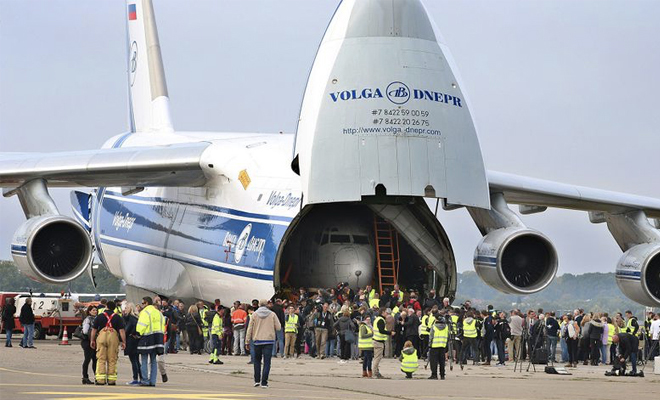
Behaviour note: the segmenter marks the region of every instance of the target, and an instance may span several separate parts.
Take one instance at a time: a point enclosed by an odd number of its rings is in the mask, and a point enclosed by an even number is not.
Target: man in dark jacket
[[[627,359],[630,358],[632,369],[631,371],[633,375],[636,375],[637,354],[638,350],[639,342],[638,338],[633,335],[626,333],[618,333],[612,337],[613,343],[618,345],[619,360],[621,365],[624,366]]]
[[[429,296],[424,300],[423,309],[431,308],[435,305],[439,307],[442,305],[441,300],[437,297],[436,292],[433,288],[429,292]]]
[[[549,361],[556,362],[556,352],[557,344],[559,337],[559,333],[560,327],[555,317],[555,312],[550,312],[547,317],[545,322],[547,338],[547,348],[549,356]]]
[[[284,332],[285,320],[284,309],[282,306],[282,299],[276,299],[274,304],[269,307],[276,315],[280,323],[281,328],[276,333],[276,340],[272,350],[272,356],[276,357],[278,350],[282,359],[284,356]]]
[[[13,347],[11,341],[13,331],[15,327],[14,315],[16,311],[16,307],[14,305],[14,298],[8,297],[2,312],[2,328],[6,333],[6,342],[5,347]]]
[[[482,311],[483,324],[483,328],[482,345],[481,353],[485,359],[485,363],[481,365],[490,365],[492,356],[490,347],[492,342],[494,338],[494,333],[495,327],[492,315],[487,311]]]
[[[34,327],[35,317],[32,308],[32,301],[31,297],[27,297],[24,305],[22,306],[19,318],[20,323],[23,327],[23,338],[20,346],[24,348],[28,348],[35,349],[33,345]]]

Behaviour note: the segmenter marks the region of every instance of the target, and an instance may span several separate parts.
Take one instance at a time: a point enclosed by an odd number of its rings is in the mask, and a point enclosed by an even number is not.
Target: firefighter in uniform
[[[435,322],[430,333],[430,350],[429,354],[431,370],[431,376],[427,379],[438,379],[438,364],[440,368],[440,379],[445,380],[445,356],[449,335],[449,329],[445,322],[444,318],[440,317],[435,320]]]
[[[117,362],[121,336],[121,349],[125,349],[126,338],[123,318],[111,311],[115,308],[114,302],[109,301],[104,313],[98,315],[94,321],[91,336],[90,348],[96,349],[97,365],[95,379],[97,385],[103,385],[107,383],[109,385],[116,385],[117,375]]]
[[[425,359],[428,351],[429,339],[430,332],[435,322],[435,318],[431,312],[431,308],[427,308],[424,315],[421,320],[420,331],[420,340],[421,338],[420,353],[422,358]]]
[[[210,357],[209,362],[213,364],[220,365],[224,363],[218,359],[221,353],[223,332],[224,332],[223,323],[223,318],[225,310],[226,309],[222,308],[214,315],[212,322],[211,329],[211,334],[213,346],[213,350]]]

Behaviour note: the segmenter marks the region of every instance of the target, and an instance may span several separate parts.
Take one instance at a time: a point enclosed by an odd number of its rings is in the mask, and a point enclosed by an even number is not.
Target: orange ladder
[[[376,252],[377,268],[379,283],[379,288],[382,293],[387,289],[392,289],[397,282],[397,278],[399,267],[399,242],[398,233],[391,225],[391,224],[374,213],[374,232]]]

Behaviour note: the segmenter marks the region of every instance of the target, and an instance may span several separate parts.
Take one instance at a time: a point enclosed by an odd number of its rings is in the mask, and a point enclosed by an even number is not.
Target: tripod
[[[652,345],[650,346],[648,351],[643,361],[642,365],[641,372],[644,372],[646,366],[651,355],[653,355],[660,342],[658,341],[652,341]],[[660,357],[660,355],[659,355],[655,357]]]
[[[536,372],[535,365],[533,361],[534,354],[539,347],[539,341],[540,337],[544,332],[545,327],[539,326],[539,330],[535,334],[533,340],[531,351],[529,355],[529,362],[527,367],[526,372],[529,372],[530,366],[533,368],[534,372]],[[540,341],[541,341],[541,346],[545,346],[545,334],[543,337]]]
[[[522,363],[521,359],[522,355],[522,347],[526,345],[529,338],[529,333],[527,325],[524,321],[523,323],[523,327],[521,339],[521,343],[519,351],[519,354],[515,354],[515,350],[513,355],[514,359],[514,372],[516,372],[517,367],[519,372],[522,372]]]

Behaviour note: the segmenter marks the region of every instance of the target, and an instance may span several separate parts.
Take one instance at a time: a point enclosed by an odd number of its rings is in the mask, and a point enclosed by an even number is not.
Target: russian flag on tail
[[[129,4],[128,7],[128,16],[129,20],[137,20],[137,16],[136,5],[134,4]]]

